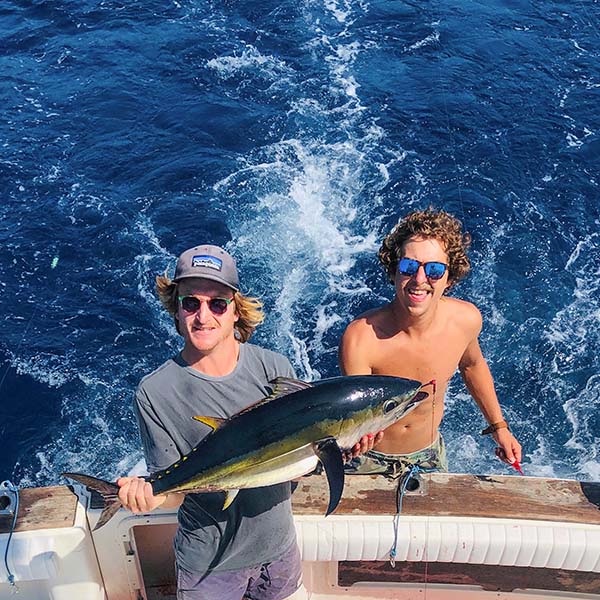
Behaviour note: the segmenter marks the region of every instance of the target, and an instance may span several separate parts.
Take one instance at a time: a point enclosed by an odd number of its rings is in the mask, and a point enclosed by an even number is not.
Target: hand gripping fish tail
[[[146,477],[154,494],[171,493],[226,492],[223,510],[229,506],[240,489],[262,487],[293,480],[314,471],[319,461],[323,465],[328,482],[330,499],[326,515],[333,513],[341,498],[344,485],[343,450],[348,450],[364,435],[384,430],[413,410],[430,395],[421,389],[430,384],[391,376],[363,375],[328,378],[310,383],[288,378],[278,378],[270,382],[271,394],[228,419],[189,415],[213,429],[189,453],[165,469]],[[100,493],[106,503],[96,529],[106,523],[119,509],[118,485],[78,473],[65,473],[64,475]]]
[[[121,506],[121,502],[118,498],[119,487],[115,484],[104,480],[87,475],[78,473],[61,473],[63,477],[71,479],[80,483],[89,489],[99,494],[102,498],[104,505],[100,518],[94,528],[94,530],[98,529],[108,522],[114,516]]]

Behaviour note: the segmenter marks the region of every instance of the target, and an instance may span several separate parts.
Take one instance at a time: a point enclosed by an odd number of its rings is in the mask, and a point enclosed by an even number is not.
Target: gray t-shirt
[[[211,377],[189,367],[179,355],[167,361],[151,374],[142,379],[136,393],[134,406],[138,422],[147,465],[150,473],[164,469],[189,452],[210,432],[210,427],[191,418],[196,415],[228,418],[270,393],[267,383],[279,376],[295,377],[288,359],[279,354],[246,343],[241,345],[238,362],[233,372],[223,377]],[[279,558],[295,541],[295,531],[291,512],[290,483],[284,483],[266,487],[241,490],[230,506],[223,512],[224,492],[187,494],[178,514],[179,526],[175,539],[175,552],[178,565],[188,571],[202,573],[209,569],[217,571],[235,570],[259,565]]]

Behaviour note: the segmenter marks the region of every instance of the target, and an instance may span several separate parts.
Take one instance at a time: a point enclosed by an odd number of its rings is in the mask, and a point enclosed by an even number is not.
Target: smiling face
[[[427,313],[433,309],[450,284],[448,278],[448,269],[441,279],[435,280],[426,276],[423,266],[422,264],[414,275],[404,275],[396,270],[394,277],[396,292],[396,302],[412,316],[419,316]],[[408,239],[402,249],[399,258],[410,258],[421,263],[434,262],[448,263],[448,258],[443,243],[434,238],[425,238],[416,236]]]
[[[233,298],[235,292],[230,288],[217,282],[199,278],[183,279],[178,286],[178,296],[193,296],[201,301],[199,309],[195,312],[186,312],[178,301],[176,315],[179,325],[179,330],[185,341],[184,353],[189,356],[200,357],[209,355],[236,342],[234,334],[234,326],[239,317],[236,309],[235,302],[231,302],[223,314],[215,314],[209,309],[208,301],[214,298]]]

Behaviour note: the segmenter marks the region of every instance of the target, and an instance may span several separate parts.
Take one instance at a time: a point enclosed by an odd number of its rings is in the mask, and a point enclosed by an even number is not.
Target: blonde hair
[[[234,326],[236,330],[238,339],[243,343],[249,340],[257,326],[261,324],[264,320],[263,304],[258,298],[247,296],[238,291],[233,296],[235,307],[239,317]],[[178,320],[176,316],[178,305],[178,284],[170,279],[166,274],[156,276],[156,289],[159,300],[165,309],[173,316],[176,329],[180,333]]]
[[[449,288],[467,275],[470,270],[470,263],[467,252],[471,239],[470,234],[462,232],[462,223],[455,217],[444,211],[431,208],[421,211],[415,211],[405,216],[393,229],[384,240],[378,254],[379,260],[386,272],[390,281],[394,282],[394,277],[403,249],[404,244],[412,237],[432,238],[439,240],[444,246],[445,251],[448,256],[448,276]]]

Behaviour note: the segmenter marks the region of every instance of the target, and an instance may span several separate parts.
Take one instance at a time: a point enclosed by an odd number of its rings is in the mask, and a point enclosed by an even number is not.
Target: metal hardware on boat
[[[123,544],[126,557],[127,556],[135,556],[135,552],[130,541],[125,541]]]
[[[13,485],[8,481],[5,481],[0,484],[0,516],[10,516],[14,515],[17,504],[17,492]]]
[[[8,480],[0,483],[0,515],[8,515],[12,516],[12,521],[11,526],[6,544],[4,556],[4,563],[7,575],[8,581],[15,593],[19,590],[15,582],[15,577],[10,569],[8,560],[10,544],[15,527],[18,514],[19,503],[18,488]]]
[[[405,485],[404,495],[427,495],[427,481],[422,477],[420,473],[414,473],[410,475],[410,476]]]

